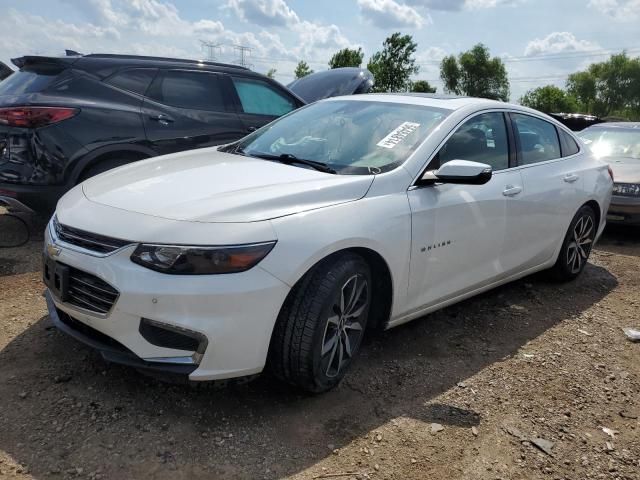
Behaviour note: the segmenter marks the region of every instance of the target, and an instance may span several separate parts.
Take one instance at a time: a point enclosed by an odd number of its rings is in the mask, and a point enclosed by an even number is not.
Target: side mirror
[[[426,172],[421,179],[421,182],[425,184],[432,184],[437,182],[455,184],[481,185],[486,183],[492,178],[492,169],[490,165],[469,161],[456,159],[448,162],[441,166],[438,170]]]

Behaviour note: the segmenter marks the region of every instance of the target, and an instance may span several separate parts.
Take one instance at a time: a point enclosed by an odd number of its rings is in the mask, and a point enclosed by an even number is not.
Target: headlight
[[[271,250],[276,241],[234,246],[179,246],[142,244],[138,246],[131,256],[133,262],[156,271],[169,274],[190,275],[219,274],[234,273],[248,270],[261,261]]]
[[[640,184],[620,183],[614,183],[613,190],[613,195],[632,196],[640,196]]]

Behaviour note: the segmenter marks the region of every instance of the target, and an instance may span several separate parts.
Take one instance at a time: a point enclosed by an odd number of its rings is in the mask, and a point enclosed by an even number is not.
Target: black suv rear
[[[148,157],[231,142],[276,118],[303,105],[304,101],[282,85],[264,76],[238,66],[186,60],[101,54],[60,58],[29,56],[12,60],[20,70],[0,82],[0,196],[10,196],[35,209],[50,209],[64,192],[83,180],[111,168]]]

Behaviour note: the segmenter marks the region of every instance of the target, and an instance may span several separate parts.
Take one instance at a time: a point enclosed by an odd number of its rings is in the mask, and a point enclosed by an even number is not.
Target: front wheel
[[[324,392],[334,387],[342,380],[359,350],[367,323],[372,293],[371,271],[367,263],[358,255],[346,253],[337,255],[322,262],[305,275],[291,292],[277,320],[270,347],[269,363],[272,371],[278,378],[312,393]]]
[[[569,281],[574,279],[581,273],[585,266],[589,257],[594,242],[597,229],[595,213],[591,207],[587,206],[583,206],[577,213],[571,223],[565,238],[556,263],[550,272],[555,280],[562,281]]]

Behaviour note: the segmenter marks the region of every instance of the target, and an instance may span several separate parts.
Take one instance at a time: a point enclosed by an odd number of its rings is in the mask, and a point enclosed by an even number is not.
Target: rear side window
[[[222,80],[218,75],[204,72],[176,71],[167,71],[160,81],[155,82],[148,96],[164,104],[187,109],[213,111],[226,111]]]
[[[44,90],[56,79],[63,69],[51,66],[53,67],[41,67],[37,69],[29,69],[25,68],[12,74],[0,83],[0,95],[14,95],[34,93],[40,92]]]
[[[116,73],[107,79],[106,83],[131,92],[143,95],[156,75],[157,71],[156,69],[129,69],[124,71]]]
[[[275,89],[267,83],[260,80],[244,78],[233,77],[233,82],[242,106],[244,113],[274,116],[281,116],[288,113],[296,108],[294,101]]]
[[[521,154],[520,165],[526,165],[556,159],[561,157],[560,145],[557,131],[554,125],[546,121],[530,116],[522,114],[512,114],[520,144]]]
[[[577,154],[579,151],[579,147],[573,137],[566,132],[561,129],[558,129],[559,134],[561,143],[562,152],[562,156],[565,157]]]

